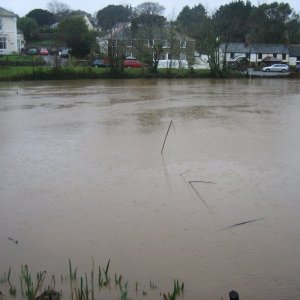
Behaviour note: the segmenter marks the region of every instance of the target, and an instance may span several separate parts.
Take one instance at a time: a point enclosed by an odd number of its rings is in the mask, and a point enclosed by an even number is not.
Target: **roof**
[[[18,17],[18,15],[17,15],[12,12],[5,9],[1,7],[0,8],[0,16],[3,17]]]
[[[122,39],[131,39],[133,38],[131,30],[131,22],[121,22],[114,25],[110,33],[106,38]],[[180,33],[176,31],[174,31],[177,40],[178,39],[188,41],[193,41],[195,40],[186,35]],[[160,39],[160,36],[155,33],[157,32],[154,32],[154,39]],[[167,28],[168,28],[168,26],[164,27]]]
[[[289,48],[290,57],[296,57],[300,56],[300,45],[290,45]]]
[[[269,56],[265,57],[263,60],[262,58],[262,62],[269,62],[278,63],[283,61],[279,59],[271,56]]]
[[[289,48],[287,45],[281,44],[259,44],[254,43],[250,44],[242,43],[229,43],[227,46],[227,52],[240,53],[260,53],[269,54],[273,53],[288,54],[289,52]],[[225,45],[227,44],[221,44],[220,48],[224,51],[225,51]]]

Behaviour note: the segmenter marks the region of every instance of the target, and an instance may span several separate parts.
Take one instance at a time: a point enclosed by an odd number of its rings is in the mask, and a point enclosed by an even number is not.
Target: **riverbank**
[[[107,68],[79,67],[60,67],[56,68],[54,67],[24,66],[20,67],[16,66],[2,66],[0,69],[0,81],[18,81],[41,80],[63,80],[86,79],[120,79],[143,78],[209,78],[214,77],[209,70],[179,69],[158,69],[156,73],[149,69],[143,68],[131,69],[133,68],[114,70]],[[240,78],[246,76],[236,72],[228,72],[221,77],[226,78]]]
[[[213,75],[209,70],[204,69],[199,70],[189,69],[158,69],[156,73],[149,69],[141,68],[134,69],[130,68],[129,69],[113,70],[109,68],[78,67],[61,67],[57,68],[53,67],[35,66],[0,66],[0,81],[21,81],[44,80],[62,80],[95,79],[135,79],[144,78],[148,79],[155,78],[234,78],[300,78],[300,73],[293,72],[291,73],[275,73],[277,72],[268,73],[259,71],[255,71],[242,73],[228,70],[227,72],[217,76]]]

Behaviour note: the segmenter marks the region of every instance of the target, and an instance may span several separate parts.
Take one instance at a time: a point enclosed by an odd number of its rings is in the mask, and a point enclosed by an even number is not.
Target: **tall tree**
[[[177,22],[180,27],[184,28],[184,30],[189,31],[195,31],[196,27],[198,27],[201,23],[202,19],[207,17],[207,13],[205,9],[202,4],[197,5],[192,8],[188,6],[183,7],[182,11],[179,14],[177,18]]]
[[[218,9],[214,15],[217,33],[222,41],[226,43],[231,42],[244,42],[248,33],[249,35],[250,25],[249,21],[253,7],[249,0],[245,3],[240,0],[239,1],[228,3],[230,4],[223,5]]]
[[[282,3],[274,2],[269,4],[263,4],[254,9],[253,13],[251,17],[251,27],[253,32],[252,36],[257,42],[272,43],[288,43],[288,28],[287,23],[291,20],[293,12],[288,3]]]
[[[34,34],[38,31],[38,27],[39,27],[37,22],[35,19],[27,17],[22,17],[17,20],[17,28],[23,32],[25,40],[28,42],[32,41],[34,38]]]
[[[208,16],[207,12],[203,6],[200,4],[191,8],[189,6],[185,6],[179,14],[177,18],[176,23],[177,30],[195,39],[196,44],[196,48],[199,53],[203,53],[204,49],[204,41],[209,31],[207,27],[210,20]]]
[[[123,22],[128,22],[130,19],[132,15],[132,9],[130,6],[114,5],[109,5],[104,8],[98,11],[97,14],[96,18],[97,16],[98,25],[102,27],[104,30],[108,30],[118,23]]]
[[[287,23],[288,37],[289,43],[294,44],[299,44],[300,42],[300,18],[298,14],[293,14],[292,19]]]
[[[144,47],[139,50],[145,56],[149,58],[148,62],[153,64],[153,71],[157,71],[158,64],[162,50],[162,48],[166,38],[166,34],[165,28],[166,22],[166,18],[162,15],[165,9],[165,8],[156,2],[144,2],[136,7],[135,12],[135,18],[133,18],[131,22],[132,35],[137,41],[141,41],[135,46],[139,49],[142,45]]]
[[[72,49],[72,54],[77,57],[85,57],[91,51],[93,44],[93,40],[94,40],[92,35],[89,31],[87,25],[82,17],[68,17],[60,23],[58,30],[61,38],[64,40],[68,47]]]
[[[39,26],[41,27],[45,25],[50,25],[54,23],[55,21],[55,17],[52,13],[47,10],[39,9],[33,9],[35,10],[31,10],[26,16],[27,17],[35,19]]]
[[[165,11],[165,7],[161,5],[157,2],[143,2],[136,7],[135,10],[136,15],[163,15],[164,11]]]

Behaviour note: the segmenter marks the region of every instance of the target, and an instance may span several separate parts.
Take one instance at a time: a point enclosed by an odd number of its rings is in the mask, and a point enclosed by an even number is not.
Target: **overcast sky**
[[[155,1],[152,2],[158,2],[166,8],[165,17],[176,17],[185,5],[192,7],[201,3],[207,10],[211,12],[215,10],[223,4],[231,3],[234,0],[205,0],[201,1],[193,0],[165,0]],[[85,0],[87,1],[79,0],[59,0],[59,2],[62,2],[70,6],[70,8],[75,10],[79,9],[87,12],[92,14],[105,7],[111,4],[115,5],[122,4],[130,4],[134,7],[141,3],[145,2],[147,1],[131,0],[119,0],[115,1],[111,0]],[[51,0],[0,0],[0,7],[10,10],[22,17],[26,15],[30,11],[37,8],[43,9],[47,9],[47,3]],[[300,13],[300,0],[277,0],[279,2],[289,3],[292,8],[298,13]],[[276,0],[251,0],[252,4],[257,6],[258,4],[275,2]]]

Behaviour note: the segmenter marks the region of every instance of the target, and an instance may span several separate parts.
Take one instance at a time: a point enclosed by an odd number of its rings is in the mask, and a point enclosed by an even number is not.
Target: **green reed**
[[[104,285],[104,287],[109,286],[110,282],[110,278],[108,273],[110,264],[110,259],[107,264],[105,269],[103,268],[101,272],[101,268],[99,265],[98,272],[98,283],[99,287],[103,287]],[[102,273],[103,271],[104,278],[102,277]]]
[[[170,293],[167,294],[169,295],[163,294],[163,299],[166,300],[175,300],[177,296],[179,296],[182,292],[183,294],[184,288],[184,283],[183,283],[180,285],[178,278],[176,281],[174,278],[173,285],[173,291],[170,295]]]
[[[11,269],[11,268],[10,266],[9,271],[7,277],[7,282],[9,286],[9,294],[13,296],[16,296],[16,288],[14,285],[13,287],[10,281]]]
[[[26,264],[23,268],[23,264],[21,268],[22,270],[21,277],[21,281],[23,281],[25,286],[25,291],[26,299],[31,300],[35,300],[37,296],[38,291],[41,290],[46,274],[46,271],[40,272],[37,273],[36,279],[37,283],[35,285],[35,281],[32,278],[31,274],[29,272],[28,267]]]
[[[56,286],[56,279],[53,274],[50,278],[50,285],[45,285],[46,271],[38,272],[35,277],[30,273],[27,265],[21,265],[20,286],[20,293],[17,298],[29,300],[60,300],[62,296],[62,291],[59,292],[55,290]],[[95,296],[94,286],[95,274],[95,266],[93,258],[90,272],[85,272],[82,276],[77,276],[77,267],[73,267],[70,258],[68,274],[60,275],[62,285],[69,280],[71,288],[70,293],[70,300],[93,300],[100,295]],[[99,294],[103,288],[110,290],[110,284],[111,280],[109,272],[110,270],[110,259],[102,269],[99,265],[98,274]],[[130,300],[129,295],[128,281],[125,281],[123,276],[116,273],[114,273],[114,278],[116,290],[120,292],[120,300]],[[175,300],[177,296],[181,295],[184,290],[184,283],[180,283],[179,280],[174,279],[173,284],[173,291],[170,293],[163,294],[163,300]],[[11,282],[11,267],[9,271],[0,277],[0,284],[6,284],[7,292],[9,291],[10,296],[16,296],[17,292],[16,288]],[[157,286],[151,279],[147,289],[145,285],[141,290],[141,295],[146,296],[150,293],[156,293]],[[132,288],[135,293],[138,294],[138,289],[142,286],[137,280]]]
[[[130,298],[128,296],[128,282],[125,282],[124,286],[122,282],[122,280],[119,284],[119,289],[121,294],[120,297],[121,300],[130,300]]]

